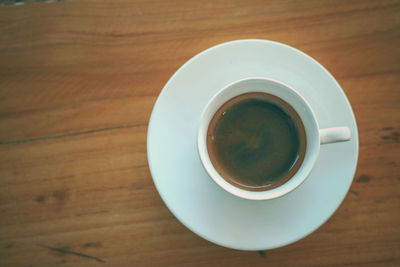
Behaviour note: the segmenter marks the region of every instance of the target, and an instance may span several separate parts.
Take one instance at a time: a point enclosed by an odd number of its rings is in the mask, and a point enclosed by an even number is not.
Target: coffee
[[[231,99],[221,106],[212,118],[207,131],[207,148],[211,162],[219,174],[228,182],[242,189],[253,191],[264,191],[280,186],[289,180],[299,169],[304,159],[306,147],[306,136],[304,126],[297,112],[288,104],[276,96],[264,93],[245,93]]]

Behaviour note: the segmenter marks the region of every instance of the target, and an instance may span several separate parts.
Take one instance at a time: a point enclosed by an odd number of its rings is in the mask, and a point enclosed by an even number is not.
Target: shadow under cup
[[[319,151],[319,138],[318,127],[314,114],[304,98],[293,89],[280,82],[263,78],[249,78],[232,83],[218,92],[210,101],[203,112],[198,133],[198,149],[201,161],[208,174],[219,185],[227,191],[237,196],[249,199],[268,199],[281,196],[291,191],[303,182],[311,171]]]

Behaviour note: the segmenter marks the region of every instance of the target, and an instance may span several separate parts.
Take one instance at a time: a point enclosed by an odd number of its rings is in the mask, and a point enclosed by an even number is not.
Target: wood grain
[[[0,6],[0,266],[162,266],[166,265],[243,266],[400,266],[400,260],[400,41],[400,1],[209,1],[85,1],[81,0],[8,6]],[[166,208],[153,185],[146,158],[146,140],[147,124],[156,98],[169,77],[187,60],[199,52],[215,44],[240,38],[259,38],[279,41],[297,47],[321,62],[339,81],[352,104],[359,127],[360,149],[358,168],[351,190],[336,213],[316,232],[295,244],[265,252],[249,252],[230,250],[205,241],[181,225]]]

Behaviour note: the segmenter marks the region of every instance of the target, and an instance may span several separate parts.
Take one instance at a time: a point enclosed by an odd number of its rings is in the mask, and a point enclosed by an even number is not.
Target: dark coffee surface
[[[292,177],[301,165],[305,152],[305,135],[304,128],[297,113],[286,103],[274,96],[263,93],[248,93],[231,99],[218,110],[211,121],[208,129],[207,146],[212,163],[221,176],[231,183],[248,190],[267,190],[282,184]]]

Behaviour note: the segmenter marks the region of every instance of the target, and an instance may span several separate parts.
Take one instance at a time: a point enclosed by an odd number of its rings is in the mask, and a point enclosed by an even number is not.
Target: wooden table
[[[142,266],[146,265],[263,266],[316,266],[337,265],[400,266],[400,1],[173,1],[68,1],[0,6],[0,266]],[[351,190],[336,213],[316,232],[295,244],[265,252],[243,252],[220,247],[202,239],[183,226],[166,208],[153,185],[146,158],[146,136],[148,120],[157,96],[170,76],[187,60],[204,49],[222,42],[243,38],[259,38],[280,41],[301,49],[322,63],[339,81],[352,104],[359,126],[360,148],[358,168]]]

